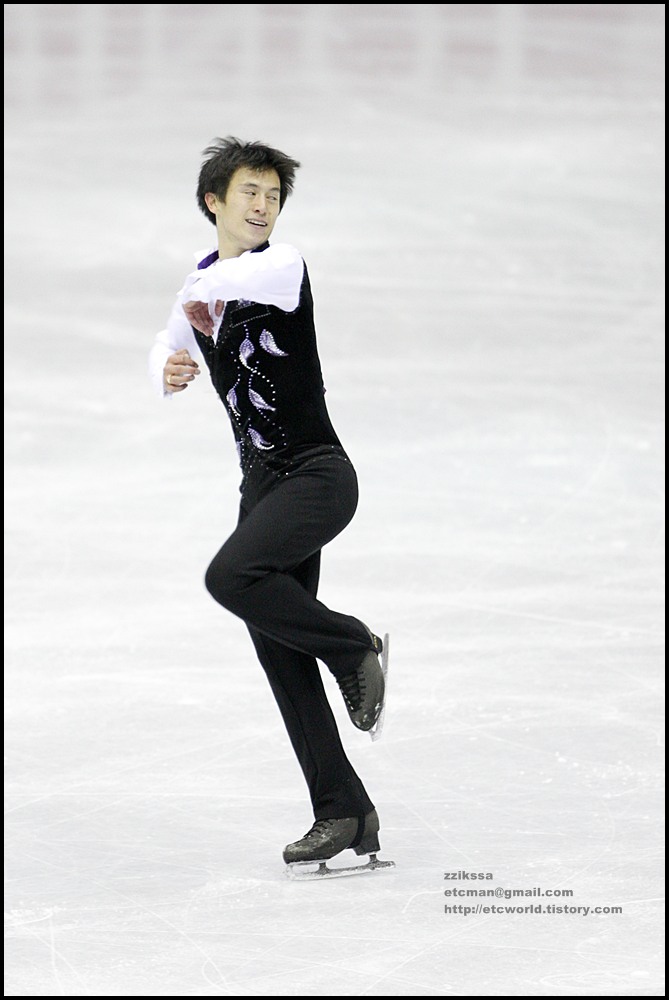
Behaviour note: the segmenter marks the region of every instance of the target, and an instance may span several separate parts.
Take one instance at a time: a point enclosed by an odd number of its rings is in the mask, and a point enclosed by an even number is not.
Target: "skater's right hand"
[[[207,302],[194,300],[183,303],[183,309],[190,324],[201,333],[208,337],[212,337],[214,332],[214,321],[211,316],[209,310],[209,306]],[[217,318],[221,316],[225,303],[221,299],[215,301],[214,314]]]
[[[168,393],[177,393],[186,389],[188,385],[200,372],[197,362],[192,359],[187,349],[183,349],[169,356],[164,367],[163,376],[163,382],[164,390]]]

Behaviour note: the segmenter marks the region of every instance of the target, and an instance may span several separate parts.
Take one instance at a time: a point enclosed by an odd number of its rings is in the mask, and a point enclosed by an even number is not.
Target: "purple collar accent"
[[[197,264],[197,269],[204,269],[208,267],[218,259],[218,251],[214,250],[201,261]]]

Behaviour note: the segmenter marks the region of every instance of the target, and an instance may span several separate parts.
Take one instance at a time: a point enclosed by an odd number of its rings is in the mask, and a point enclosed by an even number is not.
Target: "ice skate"
[[[301,840],[288,845],[284,850],[283,855],[289,877],[298,880],[310,880],[360,874],[396,867],[392,861],[379,861],[376,855],[380,849],[378,836],[379,828],[378,816],[375,810],[360,820],[356,817],[317,820]],[[328,867],[326,862],[348,848],[353,849],[358,856],[369,854],[369,861],[365,864],[342,867]]]
[[[357,728],[370,733],[372,740],[377,740],[381,735],[385,714],[385,702],[387,686],[389,643],[389,634],[385,635],[383,641],[367,628],[375,648],[368,652],[356,670],[337,680],[352,722]]]

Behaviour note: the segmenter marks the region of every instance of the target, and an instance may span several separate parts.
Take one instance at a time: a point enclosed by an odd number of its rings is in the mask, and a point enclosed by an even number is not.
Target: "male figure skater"
[[[292,186],[299,163],[273,147],[230,137],[215,140],[205,151],[197,189],[198,206],[217,229],[218,245],[187,278],[170,314],[166,330],[158,334],[150,356],[150,374],[158,392],[167,398],[184,391],[200,372],[193,347],[199,347],[232,425],[242,472],[239,525],[212,560],[204,581],[214,600],[245,621],[279,707],[310,791],[315,821],[308,833],[283,851],[285,863],[328,859],[348,848],[373,857],[365,868],[381,865],[373,855],[379,850],[377,813],[361,781],[345,755],[316,661],[321,660],[335,676],[354,726],[378,736],[384,706],[386,654],[381,639],[356,618],[330,610],[316,598],[321,548],[343,530],[355,513],[358,497],[356,473],[328,417],[315,334],[312,297],[306,266],[298,250],[287,244],[269,245],[269,237]]]

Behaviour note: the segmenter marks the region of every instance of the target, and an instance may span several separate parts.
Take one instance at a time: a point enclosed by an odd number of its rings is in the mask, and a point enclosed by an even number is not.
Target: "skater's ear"
[[[214,192],[207,192],[204,196],[204,200],[207,207],[215,216],[223,202]]]

